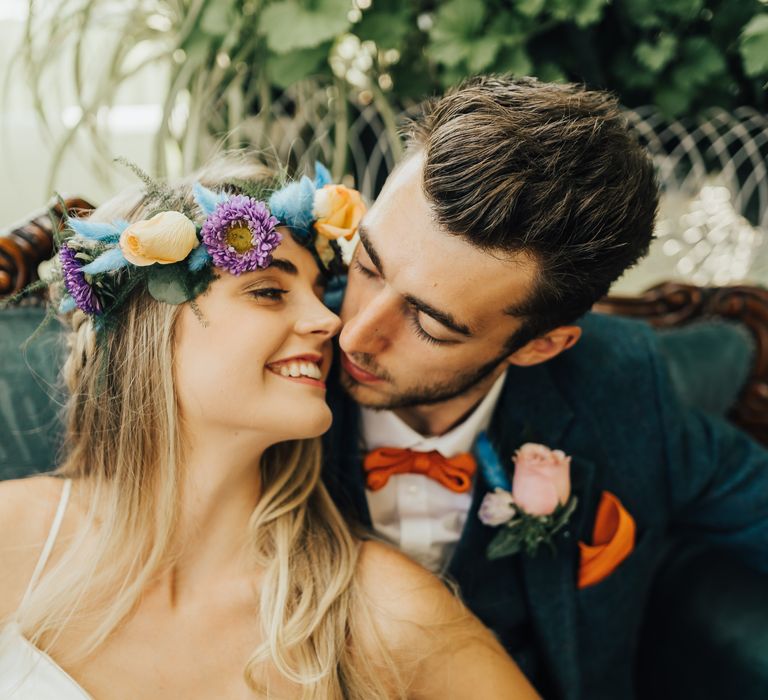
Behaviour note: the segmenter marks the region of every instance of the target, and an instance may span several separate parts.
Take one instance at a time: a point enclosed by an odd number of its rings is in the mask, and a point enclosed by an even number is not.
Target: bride
[[[0,697],[24,700],[93,700],[271,698],[532,698],[536,694],[493,637],[436,578],[389,547],[351,535],[320,482],[320,436],[332,422],[324,385],[339,319],[322,304],[323,288],[359,218],[359,194],[328,182],[327,174],[281,186],[267,169],[229,163],[200,176],[201,184],[168,187],[149,183],[145,194],[128,193],[99,208],[88,221],[70,220],[50,286],[72,328],[63,375],[68,391],[65,448],[52,475],[0,483]]]

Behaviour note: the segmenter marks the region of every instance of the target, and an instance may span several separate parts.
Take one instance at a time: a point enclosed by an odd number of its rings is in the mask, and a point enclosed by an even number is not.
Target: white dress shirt
[[[458,541],[465,523],[472,499],[472,489],[464,493],[453,492],[429,477],[419,474],[392,475],[386,485],[377,491],[365,490],[374,530],[382,537],[431,570],[442,571],[447,565]],[[366,452],[382,447],[406,448],[426,452],[435,450],[447,458],[472,450],[477,435],[488,428],[506,376],[506,372],[499,377],[485,397],[465,420],[445,434],[435,437],[425,437],[411,428],[391,411],[378,411],[366,408],[361,408],[361,435]]]

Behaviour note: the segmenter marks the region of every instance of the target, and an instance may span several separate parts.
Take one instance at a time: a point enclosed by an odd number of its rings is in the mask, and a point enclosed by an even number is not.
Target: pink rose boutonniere
[[[577,498],[571,495],[570,472],[571,458],[559,450],[553,450],[541,444],[525,443],[513,455],[514,471],[511,484],[486,435],[482,434],[478,439],[476,451],[485,479],[495,490],[485,495],[477,516],[487,526],[501,528],[489,545],[487,553],[489,558],[493,559],[523,551],[532,556],[542,543],[554,549],[553,538],[567,523],[577,504]]]

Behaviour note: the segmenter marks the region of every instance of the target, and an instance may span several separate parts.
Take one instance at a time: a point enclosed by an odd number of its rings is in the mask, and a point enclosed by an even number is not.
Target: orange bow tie
[[[392,475],[411,473],[422,474],[436,481],[445,487],[457,493],[467,492],[471,486],[471,481],[476,469],[475,458],[469,453],[462,453],[451,458],[445,458],[437,451],[419,452],[408,449],[386,448],[375,449],[365,457],[363,465],[366,473],[366,485],[369,490],[376,491],[384,487]]]

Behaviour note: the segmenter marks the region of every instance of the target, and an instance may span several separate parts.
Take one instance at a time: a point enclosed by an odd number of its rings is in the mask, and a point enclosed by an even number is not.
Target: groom
[[[738,431],[682,408],[673,394],[656,348],[654,333],[638,322],[586,313],[621,274],[647,252],[652,235],[658,196],[652,163],[630,134],[613,97],[572,85],[548,85],[529,79],[477,78],[430,105],[409,136],[406,155],[363,220],[341,313],[339,382],[345,391],[331,396],[334,413],[325,481],[341,509],[434,570],[445,572],[458,583],[465,602],[494,632],[545,697],[592,700],[633,698],[632,667],[643,606],[656,566],[671,530],[695,531],[741,554],[750,565],[768,571],[768,454]],[[485,470],[466,462],[485,432],[504,470],[513,471],[512,457],[525,442],[539,443],[570,456],[570,471],[559,484],[562,505],[572,494],[578,502],[565,527],[553,535],[554,553],[547,547],[489,559],[486,548],[505,525],[484,524],[477,511],[492,486]],[[408,474],[391,464],[410,464]]]

